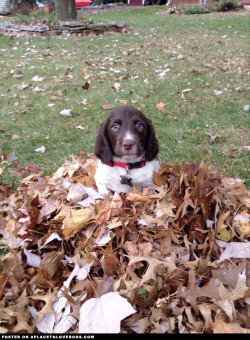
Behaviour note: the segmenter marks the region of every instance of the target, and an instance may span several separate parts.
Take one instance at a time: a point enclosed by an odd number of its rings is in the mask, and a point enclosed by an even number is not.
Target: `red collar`
[[[141,161],[133,163],[117,162],[113,162],[113,161],[108,163],[107,165],[112,166],[110,167],[116,166],[121,167],[128,170],[128,169],[132,169],[144,167],[146,164],[147,160],[145,159],[144,159]]]

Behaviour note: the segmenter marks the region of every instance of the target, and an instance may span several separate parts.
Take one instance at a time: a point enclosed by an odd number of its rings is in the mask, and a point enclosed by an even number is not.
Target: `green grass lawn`
[[[0,36],[0,131],[0,149],[3,155],[0,165],[0,173],[5,183],[11,184],[17,173],[13,172],[14,160],[6,160],[6,156],[13,152],[23,167],[33,164],[48,174],[57,169],[70,155],[85,152],[92,152],[97,130],[100,124],[110,112],[103,109],[102,104],[111,104],[117,107],[126,102],[139,108],[153,121],[160,144],[160,159],[178,163],[187,162],[199,162],[203,152],[208,151],[207,159],[233,176],[242,178],[249,184],[249,114],[243,107],[249,103],[249,90],[247,60],[249,49],[249,16],[248,12],[215,13],[196,15],[161,15],[156,12],[167,10],[163,5],[132,10],[88,15],[95,21],[125,21],[130,27],[129,33],[117,33],[97,36],[17,37]],[[71,109],[72,117],[64,117],[58,113],[64,109]],[[43,145],[47,149],[41,154],[33,151]],[[91,83],[88,90],[84,90],[83,86],[87,81]],[[37,75],[43,80],[38,82],[31,79]],[[162,110],[156,108],[159,103],[165,103]],[[114,89],[115,83],[119,83],[119,92]],[[85,130],[75,129],[80,124]],[[213,91],[221,91],[221,95],[216,95]],[[192,89],[187,92],[181,93],[186,89]]]

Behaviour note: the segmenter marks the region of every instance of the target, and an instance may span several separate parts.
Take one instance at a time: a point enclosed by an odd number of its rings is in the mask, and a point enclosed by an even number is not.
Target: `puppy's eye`
[[[138,128],[144,127],[143,126],[141,122],[137,122],[136,125],[137,129]]]
[[[120,126],[118,124],[114,123],[111,127],[112,129],[116,131],[117,130],[118,130]]]

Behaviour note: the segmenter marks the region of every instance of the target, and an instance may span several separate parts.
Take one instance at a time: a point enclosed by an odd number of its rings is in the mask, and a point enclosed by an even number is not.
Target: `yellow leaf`
[[[221,230],[220,231],[218,234],[218,238],[226,242],[229,241],[230,241],[232,234],[231,230],[228,230],[225,228]]]
[[[236,227],[245,237],[249,237],[250,235],[250,216],[247,212],[243,211],[242,213],[235,216],[234,219],[234,227]]]
[[[80,230],[87,225],[94,216],[94,212],[91,209],[87,208],[83,208],[78,210],[74,209],[71,209],[67,217],[67,212],[63,209],[55,218],[55,220],[63,221],[62,231],[66,239],[68,239],[72,237]]]
[[[166,103],[162,102],[159,103],[155,106],[162,112],[166,112],[165,105],[166,107]]]

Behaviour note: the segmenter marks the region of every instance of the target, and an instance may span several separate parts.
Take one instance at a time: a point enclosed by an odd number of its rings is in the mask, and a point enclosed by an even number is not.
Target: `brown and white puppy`
[[[153,183],[153,171],[159,172],[160,164],[156,157],[159,151],[159,146],[155,134],[154,128],[151,121],[147,118],[137,109],[131,106],[123,106],[114,110],[110,115],[102,124],[97,135],[94,152],[96,156],[100,159],[95,176],[95,180],[99,193],[103,195],[108,194],[109,190],[117,192],[128,192],[132,191],[134,186],[141,190],[145,187],[150,187]]]

